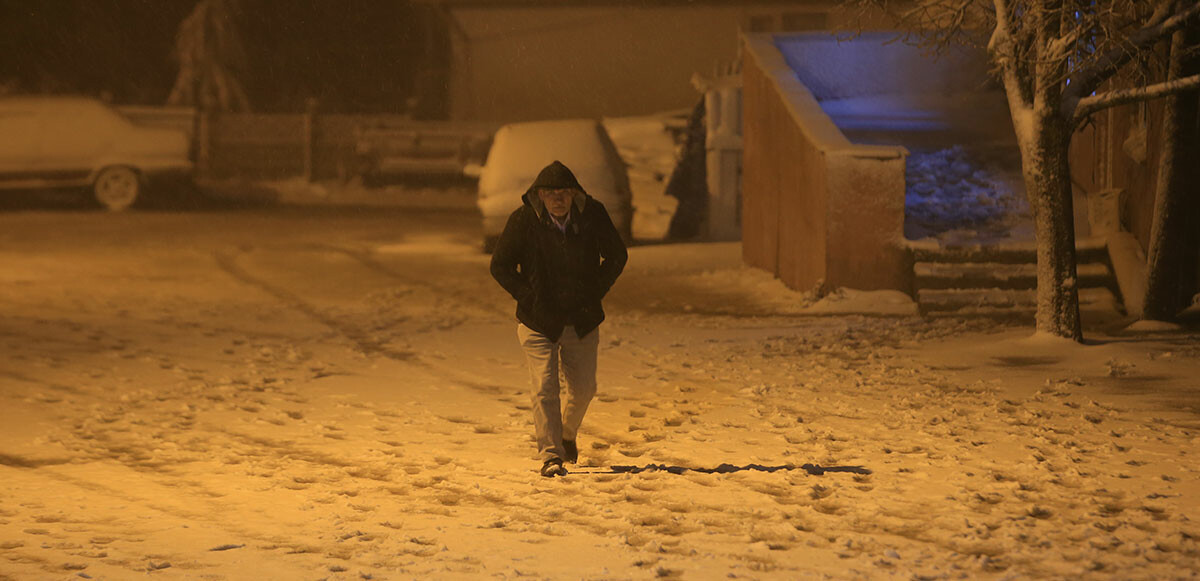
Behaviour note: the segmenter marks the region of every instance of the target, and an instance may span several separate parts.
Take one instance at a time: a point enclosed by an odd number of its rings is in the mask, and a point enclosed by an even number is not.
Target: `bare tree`
[[[1149,320],[1171,320],[1185,308],[1196,283],[1196,265],[1200,255],[1200,234],[1189,220],[1200,217],[1200,197],[1197,192],[1200,176],[1195,160],[1200,159],[1200,90],[1168,96],[1163,123],[1164,142],[1158,170],[1157,188],[1147,265],[1147,291],[1141,318]],[[1167,80],[1171,81],[1200,73],[1200,23],[1175,32],[1172,39]]]
[[[180,67],[178,76],[168,99],[170,104],[195,106],[205,111],[249,111],[249,101],[238,77],[245,70],[246,54],[239,35],[238,24],[241,13],[239,0],[200,0],[193,11],[182,23],[177,34],[175,55]]]
[[[1117,105],[1161,97],[1200,86],[1200,74],[1154,83],[1141,82],[1127,88],[1102,90],[1106,82],[1125,66],[1151,57],[1156,44],[1200,17],[1200,0],[912,0],[900,3],[887,0],[864,0],[868,4],[886,9],[914,34],[909,39],[935,49],[958,43],[985,45],[1006,93],[1016,136],[1020,147],[1024,180],[1035,223],[1037,242],[1037,331],[1081,341],[1068,145],[1076,128],[1093,113]]]

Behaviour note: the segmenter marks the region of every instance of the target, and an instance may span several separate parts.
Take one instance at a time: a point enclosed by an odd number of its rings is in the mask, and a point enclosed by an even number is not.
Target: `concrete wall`
[[[740,3],[645,7],[611,6],[496,7],[475,5],[452,7],[451,120],[511,121],[579,117],[635,115],[694,106],[700,97],[690,81],[694,73],[711,75],[716,65],[737,60],[739,31],[770,17],[796,25],[833,26],[849,23],[849,17],[839,16],[831,0],[798,0],[793,3],[749,1]]]
[[[903,244],[905,150],[901,147],[852,145],[819,106],[815,96],[801,83],[770,35],[746,35],[744,41],[743,255],[747,264],[773,272],[792,289],[808,290],[818,286],[911,291],[911,270]]]

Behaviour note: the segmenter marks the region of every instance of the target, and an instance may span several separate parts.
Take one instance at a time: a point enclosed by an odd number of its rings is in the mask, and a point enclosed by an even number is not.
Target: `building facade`
[[[717,65],[737,60],[739,32],[811,31],[854,27],[854,18],[829,0],[425,0],[448,37],[446,57],[430,56],[433,61],[444,60],[448,104],[446,116],[453,120],[507,122],[540,119],[637,115],[692,107],[700,97],[692,82],[694,74],[711,75]]]

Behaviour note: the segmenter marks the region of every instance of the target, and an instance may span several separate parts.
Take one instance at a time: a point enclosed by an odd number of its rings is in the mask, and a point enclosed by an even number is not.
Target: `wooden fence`
[[[206,114],[197,118],[193,108],[122,107],[121,112],[139,125],[171,128],[184,131],[192,141],[198,177],[205,178],[283,179],[299,177],[312,180],[419,175],[453,177],[460,176],[468,163],[484,163],[497,124],[415,121],[399,115],[287,114]]]
[[[807,291],[822,286],[826,288],[884,289],[911,290],[911,268],[903,242],[906,152],[902,147],[853,145],[832,122],[786,62],[770,35],[743,35],[743,98],[742,249],[746,264],[772,272],[792,289]]]

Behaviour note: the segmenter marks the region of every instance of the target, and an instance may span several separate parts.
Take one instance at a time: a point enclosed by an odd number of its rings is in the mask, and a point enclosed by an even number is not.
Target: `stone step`
[[[909,244],[915,262],[962,263],[992,263],[1015,264],[1036,262],[1036,245],[1032,242],[1025,242],[979,245],[950,246],[930,245],[915,242]],[[1097,262],[1108,263],[1107,247],[1103,239],[1082,239],[1076,243],[1076,262],[1080,264]]]
[[[922,312],[927,314],[960,315],[978,315],[1015,314],[1025,311],[1032,313],[1036,305],[1036,291],[1029,289],[1010,289],[991,288],[987,289],[918,289],[918,303]],[[1081,288],[1079,292],[1080,308],[1086,310],[1120,310],[1119,302],[1113,292],[1106,288]]]
[[[914,266],[915,283],[918,289],[962,289],[975,288],[1032,289],[1036,288],[1036,263],[972,262],[917,262]],[[1108,264],[1098,262],[1078,264],[1077,271],[1080,288],[1097,287],[1111,288],[1116,284]]]

